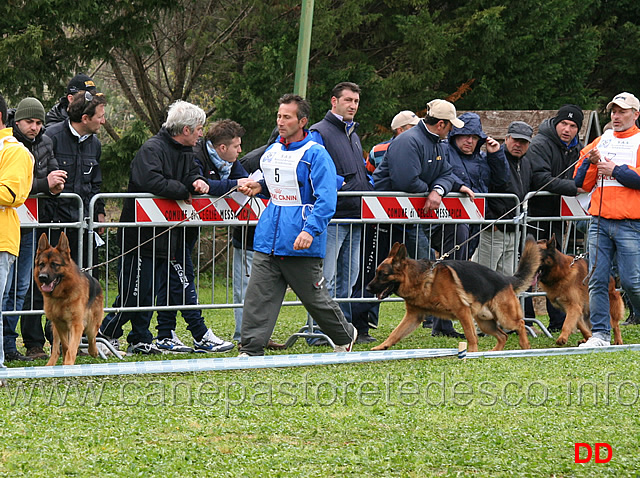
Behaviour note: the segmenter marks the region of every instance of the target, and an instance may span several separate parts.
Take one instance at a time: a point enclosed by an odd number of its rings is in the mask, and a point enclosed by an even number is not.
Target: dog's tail
[[[528,235],[525,244],[524,250],[521,256],[517,271],[512,278],[512,285],[516,294],[518,294],[528,289],[531,285],[532,281],[536,274],[540,265],[541,259],[540,251],[534,238],[530,235]]]

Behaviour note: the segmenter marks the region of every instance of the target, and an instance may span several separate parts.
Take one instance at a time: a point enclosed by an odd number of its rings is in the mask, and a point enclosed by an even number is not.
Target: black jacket
[[[67,172],[67,177],[63,193],[75,193],[81,197],[84,207],[84,217],[88,217],[90,200],[99,193],[102,182],[102,175],[100,166],[101,144],[97,136],[93,134],[82,142],[71,132],[68,120],[51,125],[45,130],[45,134],[52,140],[53,151],[59,167]],[[72,199],[60,198],[53,201],[48,201],[47,210],[47,216],[51,218],[51,222],[75,222],[79,220],[77,212],[77,202]],[[97,201],[94,219],[97,219],[97,214],[104,213],[104,201]]]
[[[555,193],[560,195],[577,196],[577,188],[573,178],[574,169],[583,145],[579,140],[569,147],[560,140],[551,119],[547,119],[541,123],[538,134],[534,137],[527,152],[527,156],[531,162],[533,175],[533,189],[537,190],[545,186],[543,190]],[[531,216],[545,217],[550,216],[560,216],[560,197],[545,197],[541,196],[532,198],[529,207]]]
[[[358,123],[349,132],[345,123],[338,118],[329,110],[323,120],[311,126],[310,131],[319,133],[325,147],[334,161],[338,175],[342,176],[345,183],[339,191],[369,191],[373,190],[366,170],[361,143],[356,131]],[[335,218],[361,218],[361,198],[356,196],[339,196],[336,209]]]
[[[189,195],[194,192],[192,184],[197,179],[207,180],[200,173],[194,158],[192,147],[183,145],[174,140],[164,127],[157,134],[145,142],[135,155],[130,167],[130,178],[127,191],[149,193],[171,199],[178,200],[188,199]],[[170,247],[168,241],[169,233],[163,234],[154,240],[142,246],[142,255],[151,256],[155,252],[156,257],[172,258],[183,236],[177,231],[171,231],[172,240]],[[137,229],[129,227],[125,229],[125,250],[129,250],[167,229],[163,227],[140,227],[140,238]],[[135,222],[135,199],[126,197],[119,222]]]
[[[507,193],[517,195],[521,202],[527,193],[531,191],[532,175],[531,163],[527,154],[521,158],[516,158],[512,156],[503,144],[501,147],[505,154],[509,165],[510,179],[507,184],[502,187],[490,186],[489,193]],[[516,210],[506,213],[516,206],[517,202],[515,199],[505,198],[488,198],[486,215],[487,219],[497,219],[507,213],[503,219],[512,218],[516,216]],[[509,228],[509,230],[515,230],[515,226]]]
[[[68,115],[67,108],[69,104],[66,96],[59,99],[61,100],[55,105],[46,113],[45,118],[45,123],[47,126],[52,125],[56,123],[62,122],[68,119]]]

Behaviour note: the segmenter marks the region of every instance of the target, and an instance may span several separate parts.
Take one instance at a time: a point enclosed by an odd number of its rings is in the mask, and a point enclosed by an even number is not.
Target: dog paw
[[[381,344],[372,348],[370,349],[373,351],[386,350],[390,347],[384,346],[384,344]]]
[[[556,340],[556,344],[559,345],[566,345],[567,341],[567,338],[561,336]]]

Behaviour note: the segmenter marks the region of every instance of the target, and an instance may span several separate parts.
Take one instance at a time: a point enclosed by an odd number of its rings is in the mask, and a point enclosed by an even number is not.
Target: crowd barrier
[[[94,197],[89,206],[89,220],[77,222],[52,224],[38,221],[38,203],[57,200],[39,196],[31,197],[20,213],[23,231],[49,232],[76,231],[77,241],[74,245],[79,264],[89,269],[101,282],[105,291],[105,312],[135,310],[239,309],[243,302],[233,301],[233,252],[230,239],[234,228],[246,229],[255,225],[266,204],[265,200],[253,199],[245,203],[242,195],[219,198],[204,196],[195,197],[190,204],[146,194],[135,193],[102,193]],[[515,248],[519,249],[527,234],[532,234],[538,239],[548,236],[548,231],[562,231],[558,237],[562,250],[571,254],[585,251],[584,223],[589,217],[573,198],[562,198],[561,211],[554,217],[529,217],[527,205],[532,193],[521,203],[517,203],[517,197],[509,194],[477,194],[474,200],[458,194],[446,195],[439,210],[427,213],[423,210],[425,195],[375,192],[338,194],[362,197],[362,218],[333,220],[331,224],[348,224],[353,228],[363,228],[362,244],[370,244],[360,250],[359,270],[347,270],[352,283],[356,282],[357,293],[350,298],[335,297],[339,303],[372,303],[378,300],[366,293],[367,275],[363,272],[368,267],[374,269],[383,260],[395,239],[403,242],[409,228],[422,227],[430,234],[437,228],[462,224],[470,225],[471,235],[483,228],[490,237],[498,231],[515,231],[517,239]],[[113,307],[117,294],[118,256],[127,251],[122,239],[126,228],[139,236],[141,226],[166,235],[168,240],[184,244],[194,235],[198,236],[193,253],[194,281],[199,299],[197,305],[184,305],[185,301],[176,304],[158,303],[151,307]],[[119,217],[123,199],[135,199],[136,221],[100,223],[93,221],[97,201],[103,201],[114,217]],[[495,221],[486,218],[486,201],[494,198],[508,198],[518,204],[512,218]],[[162,270],[154,270],[154,289],[160,283],[169,288],[168,274],[171,263],[165,261]],[[23,311],[7,310],[5,314],[43,314],[30,296],[25,302]],[[76,201],[80,214],[83,209],[82,200],[75,194],[62,194],[63,198]],[[439,254],[447,253],[441,238],[440,243],[432,242],[431,246]],[[284,306],[301,305],[295,298],[284,302]],[[516,268],[518,253],[515,249],[510,267]],[[394,230],[393,234],[381,234],[385,227]],[[37,247],[37,233],[33,238],[34,254]],[[177,262],[185,264],[186,252]],[[504,250],[492,250],[492,254],[504,254]],[[93,233],[104,228],[104,232],[99,236]],[[384,301],[400,301],[396,296]],[[538,196],[553,196],[542,191]],[[409,253],[414,256],[420,252],[416,249]],[[541,295],[535,291],[523,295]],[[86,250],[98,251],[87,255]],[[78,234],[83,229],[87,234]]]

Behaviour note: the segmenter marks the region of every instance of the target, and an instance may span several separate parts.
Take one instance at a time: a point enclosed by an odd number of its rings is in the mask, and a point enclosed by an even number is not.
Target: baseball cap
[[[525,122],[519,121],[513,121],[508,127],[507,135],[515,139],[523,139],[530,142],[532,139],[533,133],[533,129],[530,125]]]
[[[404,110],[399,113],[395,115],[391,123],[391,129],[394,130],[409,124],[415,126],[421,119],[413,112],[408,110]]]
[[[427,103],[427,115],[439,119],[448,120],[457,128],[461,128],[464,126],[464,122],[458,119],[455,107],[453,104],[445,100],[440,99],[436,99]]]
[[[627,92],[623,92],[615,96],[612,101],[607,104],[607,110],[609,110],[614,104],[619,106],[624,109],[628,109],[632,108],[636,110],[640,110],[640,101],[632,94]]]
[[[74,94],[80,91],[88,91],[93,94],[98,91],[92,78],[82,72],[73,77],[68,84],[67,89],[67,94]]]

